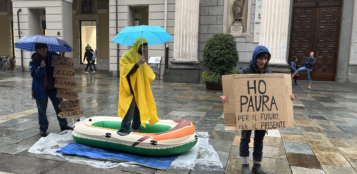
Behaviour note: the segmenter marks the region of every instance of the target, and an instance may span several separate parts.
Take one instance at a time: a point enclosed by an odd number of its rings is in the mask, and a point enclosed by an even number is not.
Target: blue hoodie
[[[270,61],[271,55],[268,49],[264,46],[259,46],[257,47],[256,47],[253,53],[252,60],[250,61],[250,65],[247,66],[240,70],[239,74],[253,74],[258,73],[256,69],[257,64],[256,63],[256,58],[259,53],[264,53],[262,52],[268,53],[269,59]],[[262,73],[272,73],[272,72],[269,68],[268,70],[269,65],[267,64],[270,62],[267,62],[264,68],[264,72]]]
[[[256,47],[253,53],[252,59],[250,63],[256,65],[256,57],[259,53],[263,53],[264,52],[268,53],[269,59],[270,61],[271,55],[268,49],[264,46],[259,46],[257,47]]]
[[[44,98],[45,89],[46,67],[41,67],[41,61],[44,60],[38,53],[34,53],[31,58],[29,68],[30,68],[32,79],[33,77],[32,84],[32,90],[33,98],[39,100],[43,100]],[[52,63],[52,56],[56,55],[57,57],[58,55],[57,53],[48,51],[47,55],[49,60],[49,65],[53,64]],[[50,73],[52,73],[52,77],[53,77],[54,67],[52,66],[50,66]],[[55,78],[51,79],[54,80],[51,82],[55,82]]]

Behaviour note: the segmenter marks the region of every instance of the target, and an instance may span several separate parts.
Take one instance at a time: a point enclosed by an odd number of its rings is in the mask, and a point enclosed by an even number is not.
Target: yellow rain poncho
[[[124,118],[135,95],[135,100],[140,113],[140,117],[141,125],[145,127],[145,124],[148,120],[151,126],[159,121],[157,114],[157,111],[155,101],[152,92],[150,84],[155,78],[155,75],[150,67],[145,63],[139,66],[136,72],[130,76],[130,80],[134,96],[131,94],[129,84],[127,78],[128,73],[132,70],[134,66],[139,60],[142,56],[138,51],[142,42],[142,37],[139,37],[134,44],[131,49],[126,52],[122,57],[120,61],[120,88],[119,93],[118,112],[118,116],[124,119]],[[144,38],[143,40],[144,43],[148,43]]]

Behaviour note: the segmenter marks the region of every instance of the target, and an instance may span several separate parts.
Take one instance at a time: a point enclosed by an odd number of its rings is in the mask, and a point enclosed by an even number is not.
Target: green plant
[[[204,77],[204,74],[202,74],[203,82],[206,82],[204,83],[209,82],[216,83],[222,85],[222,75],[215,73],[207,74],[209,73],[203,72],[206,73]]]
[[[229,75],[234,74],[238,74],[240,70],[235,70],[237,71],[230,72]]]
[[[219,33],[210,38],[209,39],[205,46],[203,54],[203,62],[204,64],[208,69],[211,75],[216,74],[221,75],[225,75],[229,73],[236,65],[239,58],[238,51],[237,53],[235,39],[232,35],[228,34]],[[208,78],[209,76],[205,77]]]

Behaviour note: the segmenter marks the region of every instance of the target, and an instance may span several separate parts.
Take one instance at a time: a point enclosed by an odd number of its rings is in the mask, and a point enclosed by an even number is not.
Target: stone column
[[[174,52],[173,54],[174,60],[170,61],[171,65],[170,65],[169,69],[165,69],[164,76],[164,82],[189,83],[199,83],[200,80],[199,69],[200,71],[199,62],[197,58],[198,54],[198,40],[199,18],[200,0],[176,0],[175,3],[175,19],[174,42]]]
[[[287,59],[286,54],[287,56],[288,40],[289,20],[290,0],[262,0],[262,17],[261,21],[260,34],[259,45],[266,46],[269,50],[271,54],[271,58],[270,63],[280,65],[287,65]]]
[[[177,64],[181,64],[185,62],[185,68],[192,69],[196,66],[190,67],[190,63],[194,65],[198,63],[197,54],[198,56],[198,41],[199,19],[199,0],[181,0],[179,1],[175,1],[175,13],[174,48],[174,54],[173,52],[174,60],[170,62],[173,64],[170,68],[177,68]]]

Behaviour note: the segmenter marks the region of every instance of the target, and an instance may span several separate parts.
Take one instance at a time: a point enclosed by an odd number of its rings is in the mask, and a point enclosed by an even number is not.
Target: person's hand
[[[141,57],[137,63],[138,67],[139,66],[144,63],[145,63],[146,59],[145,61],[145,57]]]
[[[61,50],[60,52],[60,56],[63,57],[65,56],[65,52]]]
[[[225,103],[227,99],[227,98],[228,97],[224,96],[219,97],[221,98],[223,104],[224,103]]]
[[[41,68],[45,67],[46,65],[45,61],[43,59],[41,62]]]
[[[295,95],[293,94],[291,94],[290,97],[292,101],[295,99]]]

